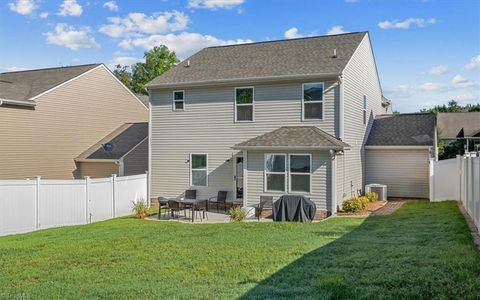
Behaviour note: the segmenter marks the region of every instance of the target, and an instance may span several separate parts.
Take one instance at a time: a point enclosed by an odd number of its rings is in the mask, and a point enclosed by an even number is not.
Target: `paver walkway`
[[[375,211],[370,214],[371,216],[388,215],[392,214],[394,212],[402,206],[405,202],[405,200],[393,200],[395,201],[390,200],[381,208]]]

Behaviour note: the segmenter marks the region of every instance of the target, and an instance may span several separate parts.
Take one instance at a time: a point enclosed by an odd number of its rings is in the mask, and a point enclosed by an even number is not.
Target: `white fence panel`
[[[103,178],[101,179],[91,179],[87,189],[88,191],[90,218],[91,222],[106,220],[114,217],[113,210],[113,182],[112,178]]]
[[[41,183],[39,194],[39,229],[62,226],[71,225],[83,224],[87,223],[86,193],[85,180],[46,180]]]
[[[459,161],[456,157],[452,159],[433,162],[431,162],[433,165],[433,174],[431,174],[433,182],[432,181],[433,187],[430,189],[431,195],[430,197],[432,201],[457,200],[460,196],[460,170]]]
[[[142,200],[147,201],[147,177],[144,175],[135,175],[131,176],[117,177],[115,181],[116,184],[115,189],[115,212],[116,216],[123,216],[128,215],[132,213],[132,202]]]
[[[36,229],[37,217],[36,205],[37,181],[35,180],[2,180],[0,183],[0,235],[19,233],[32,231]]]
[[[77,180],[42,180],[38,178],[34,180],[0,180],[0,236],[10,234],[27,232],[52,227],[83,224],[113,218],[111,217],[128,215],[132,213],[132,202],[143,199],[148,202],[147,174],[122,177],[113,176],[109,178]]]

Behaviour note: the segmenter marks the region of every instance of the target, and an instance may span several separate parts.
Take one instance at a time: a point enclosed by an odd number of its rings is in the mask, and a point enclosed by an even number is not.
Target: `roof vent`
[[[337,48],[333,49],[333,54],[332,58],[337,58],[337,49],[335,49]]]
[[[187,60],[185,66],[186,67],[190,67],[190,60]]]

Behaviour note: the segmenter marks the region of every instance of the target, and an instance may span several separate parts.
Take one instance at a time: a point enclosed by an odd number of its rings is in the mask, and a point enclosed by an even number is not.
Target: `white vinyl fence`
[[[86,178],[82,180],[43,180],[39,178],[32,180],[0,180],[0,236],[26,232],[53,227],[84,224],[132,214],[132,202],[142,199],[148,201],[147,173],[139,175],[119,177],[113,176],[108,178],[94,179]]]
[[[430,201],[456,200],[460,200],[468,213],[474,221],[480,232],[480,157],[457,156],[457,158],[439,161],[431,161],[430,166]]]

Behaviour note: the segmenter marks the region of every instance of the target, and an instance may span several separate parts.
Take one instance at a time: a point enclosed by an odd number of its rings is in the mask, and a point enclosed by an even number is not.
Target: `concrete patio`
[[[201,224],[224,223],[231,223],[229,215],[221,211],[206,211],[208,218],[201,219],[197,214],[195,218],[193,223],[191,217],[188,211],[186,218],[183,214],[183,212],[174,218],[170,215],[163,213],[159,219],[158,214],[152,215],[146,218],[146,219],[154,221],[169,221],[185,223],[196,224]],[[269,218],[265,219],[266,218],[260,218],[260,221],[256,218],[250,218],[245,220],[245,222],[267,222],[272,222],[273,220]]]

